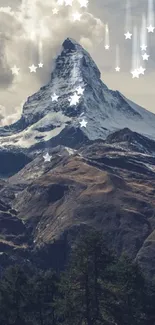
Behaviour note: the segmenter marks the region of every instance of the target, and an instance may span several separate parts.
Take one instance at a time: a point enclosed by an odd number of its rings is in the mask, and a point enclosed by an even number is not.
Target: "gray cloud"
[[[132,60],[132,41],[125,41],[124,37],[124,33],[126,10],[126,1],[116,0],[98,0],[96,3],[92,2],[91,7],[93,11],[100,19],[109,24],[110,36],[111,51],[107,53],[104,49],[104,41],[96,49],[90,53],[97,63],[98,66],[102,73],[103,82],[110,88],[115,90],[117,89],[130,99],[142,106],[155,113],[155,105],[154,107],[155,97],[154,87],[155,79],[155,33],[151,33],[147,34],[148,38],[148,49],[147,51],[150,56],[149,60],[146,64],[146,71],[144,76],[142,76],[138,79],[133,79],[130,73]],[[147,19],[148,0],[130,0],[132,17],[132,24],[131,28],[133,33],[133,27],[138,26],[138,33],[140,31],[142,15],[145,14]],[[115,64],[115,49],[117,43],[120,47],[120,59],[121,73],[117,74],[114,70]]]
[[[74,11],[80,8],[79,4],[75,1],[73,8],[65,7],[60,7],[60,11],[58,15],[53,15],[52,10],[55,6],[55,1],[51,1],[33,0],[34,1],[27,0],[27,10],[24,9],[25,0],[23,2],[15,1],[14,6],[11,6],[11,1],[7,1],[7,5],[12,8],[11,15],[8,9],[8,13],[0,12],[0,25],[1,37],[0,60],[0,96],[1,100],[0,105],[5,106],[8,116],[4,117],[7,124],[12,118],[16,118],[15,107],[19,106],[21,102],[34,92],[38,90],[41,86],[49,80],[53,65],[53,61],[60,49],[60,47],[65,38],[69,36],[74,38],[89,50],[101,38],[104,28],[104,24],[91,13],[84,12],[80,23],[73,22],[70,17]],[[30,74],[28,67],[33,63],[37,65],[41,59],[44,63],[44,69],[37,69],[37,74]],[[17,77],[12,75],[11,68],[15,63],[20,69],[20,73]],[[4,1],[0,0],[0,6],[4,6]],[[0,11],[4,11],[3,7]]]
[[[119,90],[126,96],[135,101],[139,104],[155,112],[154,107],[155,96],[153,86],[155,75],[155,64],[154,57],[155,51],[154,40],[155,34],[149,35],[149,49],[150,59],[147,63],[147,69],[146,74],[139,79],[132,79],[130,72],[132,59],[132,42],[124,40],[125,13],[126,3],[121,0],[101,0],[91,1],[88,9],[84,11],[81,22],[73,23],[70,19],[73,10],[80,9],[77,0],[74,0],[74,8],[62,7],[58,15],[53,15],[52,10],[55,6],[55,0],[27,0],[28,5],[24,15],[24,6],[20,10],[20,5],[25,3],[19,0],[0,0],[0,7],[6,6],[10,6],[14,14],[0,12],[0,105],[6,109],[0,109],[0,124],[9,124],[19,118],[22,110],[21,105],[26,99],[43,85],[49,81],[55,57],[59,53],[61,45],[66,37],[73,37],[78,41],[89,51],[102,73],[102,79],[110,88]],[[143,13],[147,14],[147,0],[131,0],[132,8],[132,29],[135,24],[140,28],[141,24],[141,18]],[[105,51],[104,46],[104,40],[100,42],[104,35],[104,23],[108,23],[109,27],[110,43],[111,51]],[[120,53],[121,73],[115,73],[115,50],[118,43],[120,47]],[[43,60],[44,65],[44,69],[37,69],[37,74],[30,74],[28,67],[33,63],[37,65],[39,60]],[[14,77],[10,69],[15,63],[20,69],[20,74]],[[19,19],[22,13],[22,20]],[[41,34],[41,25],[42,27],[42,36]],[[31,34],[34,29],[34,35]],[[36,1],[36,7],[34,6]]]

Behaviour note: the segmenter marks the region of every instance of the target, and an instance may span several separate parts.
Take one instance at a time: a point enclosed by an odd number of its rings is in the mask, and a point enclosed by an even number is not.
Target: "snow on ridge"
[[[155,172],[155,166],[151,164],[148,163],[144,163],[143,161],[143,165],[144,165],[149,169],[154,172]]]
[[[2,146],[9,142],[9,146],[11,146],[23,148],[28,148],[37,143],[40,142],[39,137],[42,137],[42,140],[47,141],[52,138],[56,136],[65,128],[66,124],[66,122],[70,121],[71,119],[62,114],[62,112],[53,112],[55,113],[50,112],[40,120],[26,129],[17,134],[15,134],[8,136],[4,137],[0,137],[0,141]],[[36,129],[40,127],[45,127],[51,124],[51,123],[55,124],[55,128],[52,130],[41,132],[40,132]],[[38,139],[35,138],[38,137]]]
[[[88,122],[86,127],[81,127],[82,132],[86,135],[89,140],[105,139],[109,134],[126,127],[131,130],[146,136],[155,140],[155,115],[127,99],[121,93],[112,91],[106,87],[100,78],[100,73],[95,63],[87,51],[84,50],[81,45],[69,38],[64,42],[65,48],[56,60],[56,65],[51,75],[51,79],[47,85],[40,88],[40,90],[28,98],[27,102],[24,104],[22,117],[28,122],[29,126],[24,130],[17,134],[17,133],[7,136],[1,136],[0,141],[2,145],[27,148],[41,141],[46,141],[58,135],[69,123],[71,127],[79,128],[79,112],[84,114],[86,121]],[[70,107],[68,99],[76,90],[76,86],[80,86],[85,88],[84,94],[80,98],[79,104]],[[57,101],[52,102],[51,96],[54,92],[59,96]],[[67,48],[76,48],[71,52],[64,53]],[[73,112],[72,117],[68,117],[68,113]]]
[[[77,151],[77,150],[67,147],[65,147],[65,148],[69,154],[70,155],[72,155],[76,153]]]

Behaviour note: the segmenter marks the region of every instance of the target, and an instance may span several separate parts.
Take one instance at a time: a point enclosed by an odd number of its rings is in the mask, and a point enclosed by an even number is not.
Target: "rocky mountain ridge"
[[[100,141],[76,150],[70,149],[63,146],[59,146],[49,150],[51,161],[45,163],[41,153],[16,174],[2,182],[0,192],[2,208],[0,214],[1,221],[0,248],[0,260],[5,265],[14,261],[37,263],[44,266],[63,267],[70,249],[79,232],[90,227],[103,230],[108,244],[117,251],[119,256],[124,250],[133,258],[137,259],[148,276],[152,278],[155,272],[154,243],[155,221],[155,157],[147,154],[126,149]]]
[[[82,143],[106,138],[111,133],[126,127],[152,139],[155,139],[155,114],[152,113],[140,107],[124,97],[120,92],[109,90],[107,86],[102,82],[99,70],[87,51],[83,49],[81,45],[71,38],[67,38],[62,45],[62,49],[55,61],[55,66],[51,75],[51,79],[48,84],[40,88],[40,90],[28,98],[23,107],[23,111],[20,119],[12,125],[1,127],[0,132],[1,152],[5,150],[8,152],[18,152],[27,153],[35,149],[39,150],[45,147],[49,147],[59,145],[64,145],[76,148]],[[79,101],[74,105],[70,105],[70,97],[76,93],[79,86],[85,91],[79,97]],[[81,127],[79,122],[84,118],[87,122],[87,127]],[[56,93],[59,100],[52,101],[51,96]]]
[[[1,268],[14,263],[32,263],[44,267],[52,266],[57,269],[63,268],[69,252],[76,238],[80,232],[91,227],[102,230],[109,246],[116,249],[118,256],[125,250],[133,259],[137,259],[148,277],[152,279],[155,274],[155,143],[155,115],[129,101],[117,91],[112,91],[107,88],[100,79],[100,72],[88,53],[78,43],[71,39],[64,40],[62,51],[56,60],[49,84],[43,87],[35,94],[29,97],[23,108],[21,119],[12,125],[0,128],[0,170],[1,176],[6,178],[0,180],[0,264]],[[84,87],[84,91],[77,105],[70,106],[69,99],[79,86]],[[79,127],[79,121],[84,118],[88,122],[86,127]],[[50,162],[45,162],[43,156],[47,151],[51,157]],[[52,102],[51,95],[58,92],[58,101]]]

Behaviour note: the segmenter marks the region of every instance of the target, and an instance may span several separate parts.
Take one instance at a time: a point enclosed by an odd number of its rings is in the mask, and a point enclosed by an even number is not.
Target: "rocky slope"
[[[151,138],[155,140],[155,115],[126,99],[120,92],[109,90],[105,84],[100,80],[100,71],[88,53],[73,39],[67,38],[62,45],[62,49],[55,61],[55,66],[51,75],[51,80],[36,93],[29,97],[23,107],[23,111],[20,119],[14,124],[0,128],[0,141],[1,145],[0,152],[0,160],[4,161],[4,165],[15,155],[14,160],[19,160],[16,163],[16,169],[20,170],[24,160],[26,165],[28,159],[33,156],[34,150],[42,150],[52,146],[63,145],[74,148],[78,148],[83,143],[87,144],[94,140],[105,139],[109,134],[125,127]],[[3,166],[0,164],[0,174],[8,175],[15,172],[14,167],[9,169],[3,170]],[[73,103],[71,99],[74,94],[78,95],[77,103]],[[87,122],[87,127],[81,127],[80,123],[84,118]],[[58,97],[56,101],[51,98],[55,93]],[[84,91],[77,90],[80,86]]]
[[[7,178],[0,181],[0,268],[15,263],[35,263],[42,267],[54,266],[57,270],[63,267],[69,252],[79,232],[86,231],[90,226],[102,230],[109,246],[116,249],[118,255],[125,251],[134,259],[138,260],[150,280],[155,276],[155,140],[155,115],[134,104],[118,92],[110,91],[100,79],[100,72],[88,53],[78,44],[74,40],[68,39],[63,43],[62,50],[56,61],[49,84],[43,87],[35,94],[29,97],[23,108],[21,119],[12,125],[0,128],[0,175]],[[78,103],[70,106],[69,99],[79,86],[84,87],[84,91]],[[43,156],[47,151],[52,156],[50,162],[45,162]],[[86,128],[80,126],[80,121],[84,118],[88,122]],[[54,92],[59,96],[58,101],[52,101],[51,96]]]
[[[99,141],[72,151],[62,145],[48,151],[52,157],[50,162],[45,162],[41,153],[21,170],[2,184],[0,192],[1,202],[0,222],[1,222],[1,250],[0,261],[5,265],[14,261],[30,262],[43,266],[53,266],[57,268],[63,267],[70,249],[78,233],[92,227],[102,230],[110,247],[115,248],[119,256],[124,250],[134,259],[136,257],[150,279],[155,275],[155,247],[154,243],[155,221],[155,159],[153,155],[122,148],[123,132],[121,130],[122,138],[119,145],[117,135],[115,147],[114,138],[112,145],[105,141]],[[126,134],[126,128],[123,133]]]

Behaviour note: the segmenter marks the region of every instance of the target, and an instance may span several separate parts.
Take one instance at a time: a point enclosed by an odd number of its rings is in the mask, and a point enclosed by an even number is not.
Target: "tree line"
[[[130,260],[128,256],[124,254],[119,258],[107,246],[101,232],[91,230],[85,235],[81,236],[72,250],[68,263],[64,271],[59,274],[50,269],[45,271],[36,268],[32,265],[26,268],[18,265],[7,268],[2,275],[0,281],[0,325],[155,325],[155,284],[150,285],[146,279],[137,263]]]

